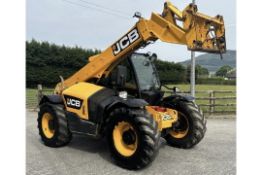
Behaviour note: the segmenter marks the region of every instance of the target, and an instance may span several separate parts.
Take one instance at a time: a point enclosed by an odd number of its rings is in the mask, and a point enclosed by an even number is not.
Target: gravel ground
[[[213,175],[227,175],[236,174],[236,124],[235,119],[208,119],[206,136],[198,145],[191,149],[187,150],[174,148],[167,145],[164,139],[161,140],[161,147],[158,155],[153,163],[148,167],[142,170],[134,172],[123,169],[115,165],[111,159],[105,140],[96,140],[81,136],[75,136],[69,145],[59,148],[50,148],[43,145],[38,134],[36,118],[38,113],[27,111],[26,136],[26,171],[27,175],[76,175],[95,174],[126,175],[135,173],[137,174],[164,175],[202,175],[206,174]]]

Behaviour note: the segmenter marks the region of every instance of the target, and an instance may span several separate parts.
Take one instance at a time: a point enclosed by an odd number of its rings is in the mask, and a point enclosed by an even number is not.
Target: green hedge
[[[46,42],[39,42],[35,40],[31,40],[26,42],[26,87],[31,87],[35,88],[38,84],[42,84],[47,87],[53,87],[60,81],[59,76],[63,76],[65,79],[77,71],[81,68],[88,63],[88,58],[93,55],[100,53],[100,51],[95,49],[84,49],[77,46],[73,47],[60,46]],[[186,67],[181,64],[167,61],[158,60],[155,62],[162,84],[168,84],[189,83],[190,77],[190,67]],[[198,64],[196,67],[196,84],[216,84],[235,85],[236,82],[233,80],[225,80],[222,78],[201,78],[202,75],[207,76],[209,72],[200,66]]]
[[[236,80],[225,80],[225,79],[221,77],[222,78],[218,77],[214,77],[216,78],[200,78],[196,80],[196,84],[207,84],[222,85],[236,85]]]
[[[97,54],[101,51],[93,49],[84,49],[77,46],[73,47],[59,46],[60,45],[51,44],[47,42],[39,42],[35,40],[26,42],[26,87],[31,87],[35,88],[38,84],[42,84],[47,87],[54,87],[60,80],[59,76],[61,75],[65,79],[77,71],[87,63],[90,56]]]
[[[35,40],[26,42],[26,86],[33,88],[37,86],[37,84],[42,84],[47,87],[53,87],[60,81],[59,76],[63,76],[65,79],[77,71],[81,68],[88,63],[88,58],[93,55],[98,54],[100,50],[84,49],[76,46],[74,47],[58,46],[60,45],[51,44],[47,42],[39,42]],[[181,83],[186,81],[186,69],[183,65],[167,61],[157,60],[156,62],[156,66],[159,72],[160,77],[164,82],[173,83]]]

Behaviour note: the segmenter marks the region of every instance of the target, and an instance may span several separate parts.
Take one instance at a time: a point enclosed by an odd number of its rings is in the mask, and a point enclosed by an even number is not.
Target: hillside
[[[226,65],[230,65],[230,66],[235,68],[236,66],[236,51],[234,50],[229,50],[224,54],[223,55],[223,60],[220,59],[220,55],[214,54],[203,54],[196,57],[196,64],[199,64],[204,67],[208,69],[210,73],[211,72],[216,72],[221,66]],[[180,62],[181,64],[186,65],[190,64],[191,61],[189,60],[185,60],[187,61]]]

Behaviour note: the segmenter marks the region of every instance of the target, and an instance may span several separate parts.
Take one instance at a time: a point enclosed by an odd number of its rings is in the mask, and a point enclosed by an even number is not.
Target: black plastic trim
[[[86,120],[79,118],[79,116],[74,113],[70,112],[66,112],[67,120],[68,120],[69,128],[71,132],[81,134],[81,133],[84,134],[96,137],[98,132],[97,131],[98,125],[94,123],[87,120]]]

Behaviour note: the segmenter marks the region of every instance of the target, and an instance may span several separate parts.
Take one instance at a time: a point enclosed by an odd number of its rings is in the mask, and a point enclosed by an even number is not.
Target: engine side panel
[[[114,102],[113,98],[114,99],[116,95],[116,92],[111,89],[105,88],[95,93],[91,96],[90,97],[88,101],[89,111],[89,117],[90,121],[97,123],[101,122],[104,112],[106,106]]]
[[[89,108],[88,103],[88,99],[94,94],[104,89],[104,87],[95,85],[90,83],[82,82],[80,82],[68,88],[62,92],[63,100],[67,111],[70,112],[77,114],[81,119],[89,120],[89,114],[88,110]]]

